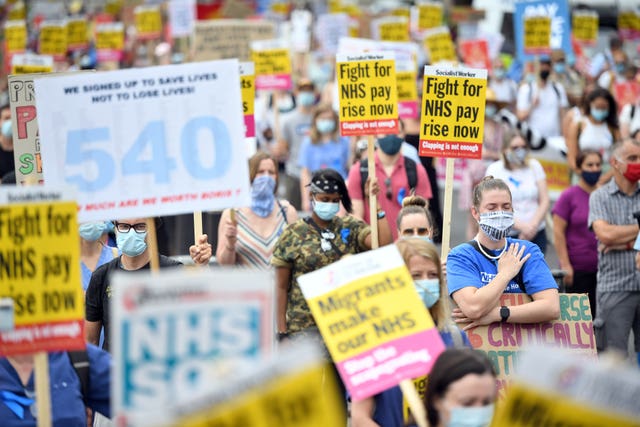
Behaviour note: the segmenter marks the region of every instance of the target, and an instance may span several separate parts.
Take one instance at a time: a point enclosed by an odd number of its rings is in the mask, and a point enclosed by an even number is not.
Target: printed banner
[[[417,296],[412,279],[397,248],[390,244],[382,248],[346,258],[314,272],[301,276],[298,281],[327,347],[348,391],[353,399],[360,400],[374,395],[397,384],[404,379],[416,378],[429,372],[438,355],[444,350],[444,345],[429,313]]]
[[[396,77],[398,97],[398,112],[399,118],[412,118],[414,119],[418,117],[419,108],[418,103],[417,76],[415,64],[413,60],[396,60]]]
[[[346,14],[320,14],[317,19],[314,30],[314,37],[319,46],[319,50],[326,55],[334,55],[339,51],[338,46],[341,39],[350,35],[349,29],[350,23],[350,17]]]
[[[271,22],[223,19],[205,21],[197,21],[195,25],[194,50],[194,61],[201,61],[218,59],[235,58],[241,61],[252,61],[250,46],[251,41],[272,39],[276,36],[275,24]]]
[[[640,38],[640,13],[634,10],[623,10],[618,13],[618,31],[622,39],[631,41],[636,40]]]
[[[398,132],[398,107],[395,62],[393,53],[389,52],[356,55],[344,54],[338,54],[336,66],[340,108],[339,113],[341,134],[345,136],[383,134],[394,134]]]
[[[71,18],[66,21],[67,35],[67,45],[69,50],[79,50],[84,49],[88,46],[89,40],[89,33],[87,19],[83,17],[78,17],[76,18]]]
[[[597,358],[596,345],[589,302],[587,294],[560,294],[560,303],[561,315],[558,321],[530,324],[494,323],[487,326],[483,326],[467,331],[469,339],[473,347],[484,352],[492,362],[497,373],[499,393],[503,396],[505,391],[510,385],[514,375],[514,367],[523,348],[532,345],[546,345],[562,348],[569,351],[575,356],[581,355],[593,358]],[[501,305],[511,306],[520,305],[532,300],[524,294],[503,294],[501,298]]]
[[[585,45],[592,46],[596,45],[598,36],[599,18],[597,11],[583,10],[577,10],[573,12],[572,19],[572,30],[573,36],[576,41]]]
[[[151,40],[159,38],[162,33],[162,20],[160,8],[158,5],[141,5],[134,8],[134,20],[136,31],[136,38],[139,40]]]
[[[27,53],[23,54],[16,54],[11,57],[11,74],[18,75],[36,73],[49,73],[53,71],[53,65],[54,61],[52,56],[48,55],[38,55]]]
[[[38,53],[45,55],[52,55],[57,60],[61,60],[65,58],[67,51],[67,32],[66,23],[63,21],[45,21],[41,23],[39,31]]]
[[[535,156],[535,157],[540,163],[543,168],[546,175],[547,189],[552,200],[556,200],[562,192],[568,188],[571,184],[570,176],[571,170],[567,162],[561,162],[556,160],[546,159]]]
[[[430,66],[425,66],[423,83],[420,142],[419,152],[420,156],[441,157],[456,157],[480,159],[482,150],[485,102],[485,96],[487,81],[487,69],[457,68]]]
[[[613,87],[613,94],[616,100],[616,103],[618,107],[618,115],[622,109],[625,105],[630,104],[634,105],[636,102],[640,101],[640,83],[633,81],[629,81],[627,82],[614,82]]]
[[[16,53],[25,51],[27,43],[27,30],[25,20],[19,20],[17,21],[7,21],[4,26],[4,35],[6,50],[7,53]]]
[[[329,368],[322,359],[317,348],[296,342],[291,344],[278,352],[278,356],[270,360],[261,362],[251,369],[240,371],[212,382],[216,388],[199,398],[190,398],[191,402],[176,406],[172,419],[179,420],[171,424],[175,427],[246,426],[257,427],[318,427],[339,426],[345,422],[346,416],[342,408],[344,396],[340,396],[333,374],[328,374]],[[319,387],[323,387],[323,394],[317,394]]]
[[[443,23],[443,7],[442,3],[434,2],[424,2],[414,6],[413,11],[416,24],[416,28],[420,31],[427,30],[441,26]]]
[[[409,30],[409,22],[406,18],[400,17],[388,16],[371,21],[371,29],[372,35],[375,40],[401,42],[406,42],[410,41]]]
[[[0,298],[11,298],[13,302],[14,326],[12,330],[0,332],[0,356],[29,353],[74,350],[84,348],[84,309],[80,270],[80,252],[76,214],[77,208],[70,191],[54,187],[0,188]]]
[[[571,37],[569,8],[567,0],[517,0],[515,3],[515,12],[513,17],[514,29],[514,34],[516,49],[516,55],[519,60],[524,62],[534,60],[535,55],[525,52],[524,37],[525,30],[524,25],[525,19],[532,17],[546,16],[551,18],[551,26],[550,49],[562,49],[568,56],[573,50],[571,42]]]
[[[547,16],[530,16],[525,18],[524,23],[524,50],[525,54],[537,55],[542,54],[547,54],[551,52],[551,18]]]
[[[287,41],[279,39],[263,40],[251,42],[252,59],[255,65],[255,87],[259,90],[290,90],[292,87],[292,67],[290,53]]]
[[[97,56],[99,62],[116,62],[120,60],[122,56],[124,45],[124,24],[120,22],[114,22],[112,23],[103,23],[96,25],[95,44],[96,44]]]
[[[438,28],[429,30],[425,32],[424,45],[428,52],[431,64],[435,64],[442,61],[451,62],[457,62],[457,57],[449,29],[446,27],[440,27]]]
[[[251,62],[240,63],[240,69],[241,89],[245,131],[245,137],[249,138],[251,137],[255,137],[255,120],[254,116],[255,102],[255,77],[254,64]]]
[[[462,57],[465,65],[471,68],[483,68],[489,70],[492,68],[488,45],[487,41],[483,39],[478,39],[476,40],[465,40],[461,42],[460,47]]]
[[[45,180],[53,185],[66,183],[75,187],[78,192],[78,214],[80,222],[179,214],[199,210],[206,211],[248,205],[250,200],[246,146],[237,143],[244,139],[239,67],[237,60],[223,60],[203,64],[197,63],[80,74],[35,80],[36,100],[41,141]]]
[[[270,274],[248,269],[218,269],[191,271],[177,270],[165,272],[161,275],[116,273],[113,279],[111,304],[112,314],[114,371],[112,386],[114,425],[141,426],[159,425],[167,421],[168,406],[177,402],[180,396],[195,396],[210,389],[213,372],[225,363],[232,363],[234,370],[241,372],[272,351],[274,339],[273,279]]]

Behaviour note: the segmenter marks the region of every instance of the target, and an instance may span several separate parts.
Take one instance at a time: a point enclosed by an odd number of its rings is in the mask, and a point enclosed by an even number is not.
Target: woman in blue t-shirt
[[[413,279],[416,290],[431,315],[444,343],[448,347],[471,347],[467,337],[451,320],[451,311],[439,255],[434,245],[419,236],[399,240],[396,244]],[[395,386],[375,396],[359,401],[352,401],[351,415],[353,427],[373,426],[377,425],[387,427],[401,427],[411,423],[406,407],[403,403],[403,397],[399,386]],[[426,381],[424,377],[415,380],[419,392],[424,394]]]
[[[514,224],[514,216],[511,193],[505,181],[487,176],[474,188],[471,212],[474,219],[478,222],[480,230],[473,240],[455,247],[447,257],[447,273],[448,291],[460,308],[453,310],[453,316],[457,323],[467,323],[465,330],[480,325],[486,325],[494,322],[529,323],[549,321],[557,319],[560,311],[557,285],[538,246],[528,241],[506,237]],[[511,293],[527,293],[534,301],[511,307],[501,306],[500,299],[504,292]]]

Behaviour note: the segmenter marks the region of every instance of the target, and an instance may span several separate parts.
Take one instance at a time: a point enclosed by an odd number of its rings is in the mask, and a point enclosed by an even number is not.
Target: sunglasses
[[[384,182],[384,183],[386,187],[386,198],[389,200],[391,200],[393,196],[391,185],[391,180],[390,178],[386,178]]]

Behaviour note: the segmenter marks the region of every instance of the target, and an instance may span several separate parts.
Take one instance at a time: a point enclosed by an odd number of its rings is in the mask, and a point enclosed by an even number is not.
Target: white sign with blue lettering
[[[112,387],[112,402],[115,426],[139,426],[158,425],[167,421],[166,407],[187,396],[195,396],[211,388],[217,369],[241,369],[272,351],[274,339],[272,276],[262,271],[217,269],[213,271],[186,272],[182,271],[164,272],[160,275],[131,273],[114,276],[112,306],[112,348],[114,360]]]
[[[80,222],[177,214],[249,205],[250,201],[247,152],[244,142],[244,122],[240,89],[239,64],[235,59],[92,73],[81,73],[35,80],[35,88],[44,180],[49,184],[71,184],[78,192],[78,218]]]

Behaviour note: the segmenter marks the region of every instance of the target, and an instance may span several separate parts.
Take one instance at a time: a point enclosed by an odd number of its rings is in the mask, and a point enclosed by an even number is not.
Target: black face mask
[[[550,70],[541,70],[539,74],[541,79],[544,81],[546,81],[548,78],[550,74]]]

